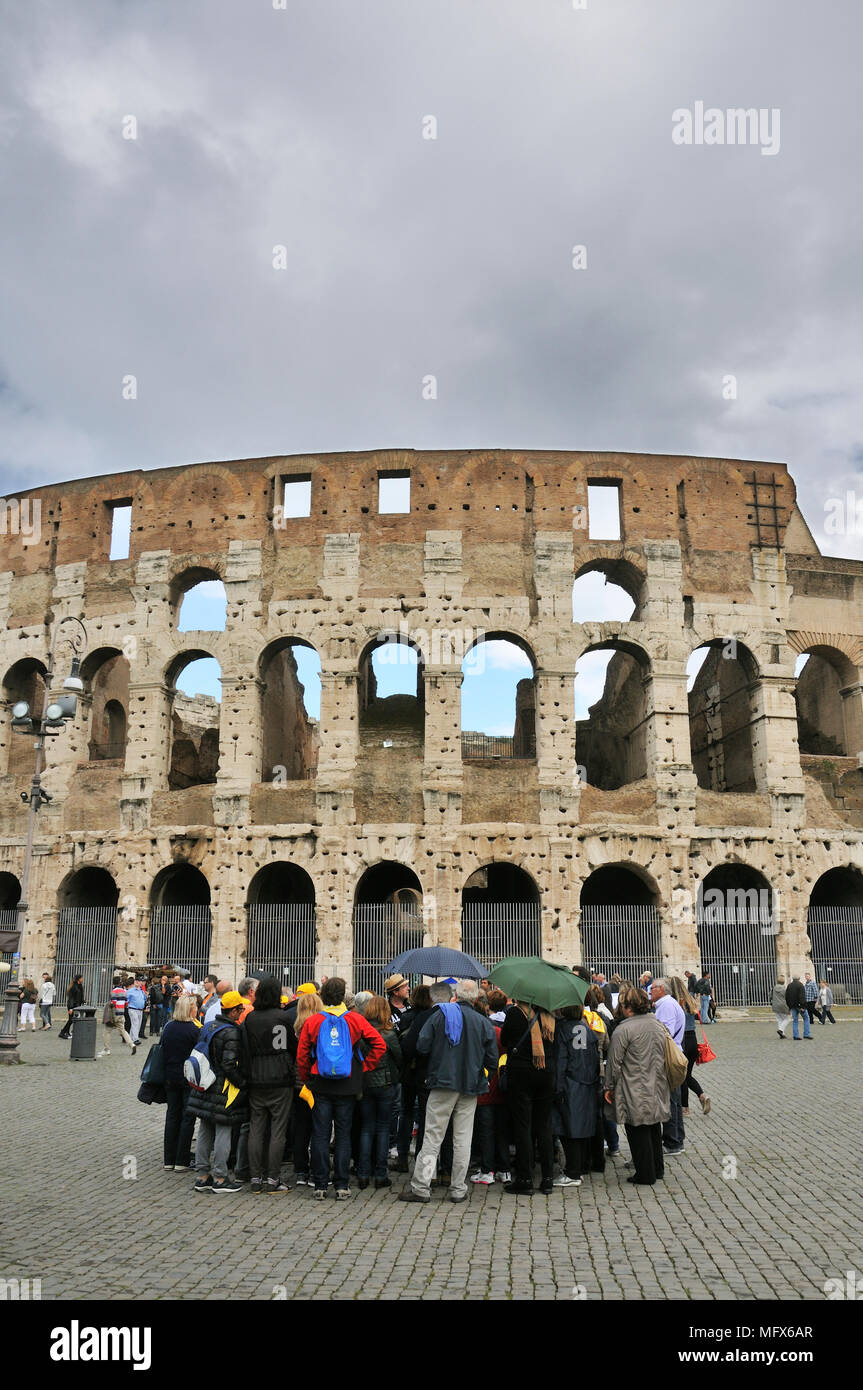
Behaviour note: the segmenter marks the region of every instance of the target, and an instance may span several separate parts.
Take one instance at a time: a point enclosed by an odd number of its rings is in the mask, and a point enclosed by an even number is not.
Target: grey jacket
[[[606,1073],[606,1089],[613,1090],[616,1121],[637,1126],[649,1125],[670,1120],[670,1091],[665,1068],[665,1041],[669,1034],[664,1024],[652,1014],[625,1017],[617,1026],[611,1040]]]
[[[482,1015],[467,1004],[459,1004],[463,1018],[463,1031],[458,1044],[454,1046],[448,1041],[445,1031],[445,1016],[440,1008],[434,1008],[429,1019],[422,1028],[416,1044],[418,1053],[429,1054],[426,1082],[428,1090],[437,1088],[455,1091],[469,1095],[483,1095],[489,1090],[488,1079],[496,1070],[498,1063],[497,1041],[493,1025]]]
[[[777,983],[774,985],[770,1002],[771,1007],[776,1014],[780,1016],[787,1016],[790,1012],[785,996],[786,987]]]

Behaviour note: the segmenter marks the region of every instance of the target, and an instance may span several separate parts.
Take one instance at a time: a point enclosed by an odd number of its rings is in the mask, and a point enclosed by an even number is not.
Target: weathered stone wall
[[[461,891],[470,873],[494,860],[517,864],[540,889],[544,950],[560,961],[580,958],[579,893],[586,876],[604,864],[636,867],[657,894],[668,964],[680,968],[698,959],[693,918],[674,910],[714,866],[737,861],[760,871],[783,898],[779,961],[802,967],[806,956],[805,916],[811,886],[829,867],[863,866],[863,834],[853,792],[830,799],[819,782],[804,778],[798,747],[793,663],[813,645],[838,652],[845,750],[853,759],[863,747],[863,564],[810,554],[785,467],[720,460],[562,452],[386,452],[245,460],[73,481],[39,490],[43,530],[37,544],[0,537],[0,673],[28,656],[44,663],[55,624],[67,614],[83,618],[89,655],[121,652],[128,663],[128,735],[124,765],[87,763],[95,699],[49,748],[45,784],[55,799],[39,817],[25,958],[31,974],[53,957],[60,884],[78,867],[97,864],[111,872],[124,905],[118,948],[128,960],[146,954],[150,892],[156,873],[175,861],[197,865],[210,883],[214,924],[212,965],[232,971],[243,959],[248,882],[264,863],[286,859],[306,869],[315,884],[321,969],[351,971],[353,892],[364,869],[385,859],[406,864],[421,881],[429,933],[438,941],[459,942]],[[696,646],[729,638],[744,645],[753,662],[747,689],[755,791],[723,793],[695,788],[685,664]],[[510,637],[532,653],[536,676],[521,696],[523,727],[528,693],[535,702],[535,758],[503,764],[462,761],[459,699],[467,634]],[[620,764],[635,783],[608,792],[579,783],[572,682],[578,656],[608,646],[636,653],[644,716],[637,756]],[[320,730],[304,732],[284,786],[263,780],[272,749],[264,717],[264,654],[288,639],[311,645],[322,659]],[[213,784],[170,787],[175,671],[194,654],[216,657],[222,672],[218,767]],[[420,716],[379,722],[362,686],[368,648],[385,632],[404,633],[423,656]],[[8,713],[0,728],[0,870],[20,874],[26,828],[27,742],[11,735]],[[631,621],[571,622],[574,575],[596,565],[621,578],[638,599]],[[228,598],[225,632],[178,632],[177,601],[192,576],[221,577]],[[594,541],[585,527],[588,481],[621,481],[622,539]],[[410,471],[411,513],[377,514],[377,472]],[[311,516],[284,519],[279,510],[281,477],[312,477]],[[130,558],[109,561],[111,503],[132,499]],[[797,550],[783,550],[789,524]],[[312,778],[310,742],[320,742]]]

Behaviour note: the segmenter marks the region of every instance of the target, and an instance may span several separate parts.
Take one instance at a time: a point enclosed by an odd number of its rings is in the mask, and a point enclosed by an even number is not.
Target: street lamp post
[[[25,927],[36,820],[41,806],[52,799],[41,784],[46,737],[57,736],[68,721],[74,719],[77,708],[77,697],[84,689],[79,675],[80,655],[86,641],[86,629],[78,618],[67,616],[60,620],[54,630],[46,670],[44,705],[41,714],[35,715],[24,700],[13,705],[13,731],[28,736],[36,735],[36,760],[29,793],[21,793],[22,800],[29,803],[28,827],[15,930],[6,934],[6,949],[13,953],[7,984],[5,1006],[0,1033],[0,1064],[10,1065],[21,1062],[17,1039],[17,1007],[22,943]],[[71,672],[63,683],[63,693],[53,702],[50,698],[57,642],[65,628],[63,639],[72,651]]]

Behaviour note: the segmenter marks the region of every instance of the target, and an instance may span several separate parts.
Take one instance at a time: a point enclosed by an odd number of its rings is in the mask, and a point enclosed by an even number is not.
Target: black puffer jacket
[[[363,1075],[363,1092],[367,1093],[386,1086],[398,1085],[401,1081],[402,1067],[402,1050],[399,1038],[394,1028],[381,1032],[386,1048],[385,1056],[373,1070]]]
[[[188,1107],[190,1113],[218,1124],[237,1125],[248,1119],[249,1111],[244,1040],[239,1026],[227,1019],[220,1013],[208,1028],[219,1027],[210,1044],[209,1055],[216,1078],[212,1086],[203,1093],[190,1088]],[[228,1089],[224,1084],[226,1080],[241,1091],[228,1106]]]
[[[806,1004],[805,993],[805,986],[797,979],[793,979],[786,988],[785,995],[786,1004],[791,1009],[805,1009]]]
[[[297,1037],[284,1009],[278,1008],[254,1010],[247,1015],[242,1027],[247,1057],[247,1072],[250,1087],[293,1087],[296,1080]]]

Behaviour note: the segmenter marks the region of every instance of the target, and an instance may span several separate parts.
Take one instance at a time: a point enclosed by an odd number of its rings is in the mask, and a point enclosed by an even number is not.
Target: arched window
[[[461,694],[462,757],[467,761],[505,758],[536,759],[536,681],[533,655],[522,641],[501,632],[490,634],[473,645],[462,663],[463,680]]]
[[[519,866],[505,862],[493,862],[474,871],[466,881],[462,891],[462,949],[490,970],[508,955],[541,956],[541,916],[539,891],[533,878]]]
[[[219,763],[219,737],[221,690],[221,669],[218,662],[206,653],[193,651],[182,654],[169,668],[168,683],[174,690],[172,705],[172,732],[171,755],[168,785],[172,791],[215,782]]]
[[[697,932],[702,971],[709,968],[717,1005],[743,1006],[768,1003],[776,977],[776,937],[779,927],[772,889],[762,873],[743,864],[730,863],[714,868],[699,886],[697,904]]]
[[[85,866],[64,878],[58,894],[58,924],[53,975],[58,1001],[62,1002],[69,984],[79,973],[84,975],[85,1002],[98,1003],[106,1001],[110,992],[116,952],[118,888],[111,874],[100,866]]]
[[[367,989],[381,994],[387,964],[403,952],[423,945],[422,889],[419,879],[409,867],[394,861],[383,861],[366,869],[356,888],[353,916],[354,991]]]
[[[130,667],[127,658],[116,648],[103,648],[87,656],[82,664],[81,676],[92,703],[90,724],[89,757],[90,762],[125,759],[127,715],[129,696]]]
[[[819,878],[813,887],[809,904],[807,927],[816,982],[824,980],[832,990],[835,1004],[863,1003],[863,870],[852,865],[829,870]]]
[[[193,981],[199,982],[208,971],[212,929],[210,906],[210,886],[204,874],[192,864],[181,861],[161,870],[154,878],[150,894],[150,936],[147,961],[154,966],[171,966],[188,970]]]
[[[311,779],[316,773],[319,751],[321,682],[320,677],[321,664],[317,653],[308,645],[286,638],[270,645],[261,656],[260,669],[263,686],[262,701],[262,782],[279,782]]]
[[[620,560],[599,560],[590,562],[579,570],[573,583],[573,622],[629,621],[637,619],[641,593],[643,589],[643,578],[634,567]]]
[[[3,680],[3,697],[8,709],[22,700],[28,703],[32,717],[40,717],[45,703],[45,685],[46,669],[42,662],[32,658],[23,658],[10,667]],[[34,764],[33,739],[10,731],[8,737],[7,773],[33,773]]]
[[[177,576],[171,584],[170,598],[173,617],[178,631],[224,631],[226,626],[227,608],[227,597],[224,584],[216,571],[202,568],[192,568]]]
[[[581,914],[582,960],[585,965],[610,977],[615,973],[636,983],[646,970],[655,975],[663,973],[660,923],[656,890],[642,874],[625,865],[608,865],[593,871],[583,883],[580,896]]]
[[[699,787],[718,792],[752,792],[757,791],[752,733],[755,710],[754,697],[757,678],[757,666],[750,652],[733,637],[715,640],[696,649],[688,659],[690,736],[692,763]]]
[[[583,783],[602,790],[614,790],[647,777],[647,709],[646,686],[650,670],[649,659],[643,649],[623,641],[610,641],[590,648],[577,660],[574,690],[576,726],[576,757]]]
[[[795,667],[796,685],[795,692],[798,726],[798,740],[801,755],[808,755],[841,757],[857,751],[851,747],[845,725],[845,712],[841,689],[856,682],[856,671],[849,659],[838,649],[822,645],[814,645],[798,657]]]
[[[305,870],[286,861],[275,861],[264,866],[250,881],[247,904],[248,934],[246,956],[246,973],[257,971],[275,975],[281,982],[296,989],[298,985],[315,978],[316,958],[315,891],[313,881]]]

